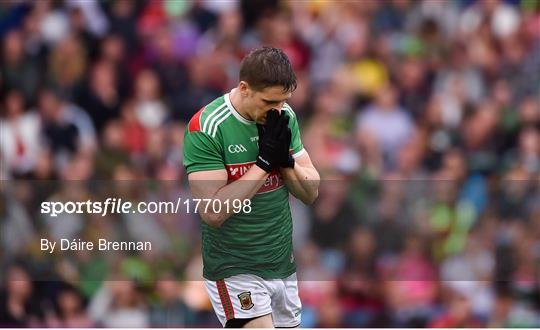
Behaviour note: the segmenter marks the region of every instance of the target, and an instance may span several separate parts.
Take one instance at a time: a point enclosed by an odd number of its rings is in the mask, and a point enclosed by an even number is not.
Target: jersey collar
[[[228,93],[224,95],[224,99],[227,106],[232,114],[241,122],[247,125],[250,125],[255,123],[255,121],[245,119],[245,118],[240,115],[236,109],[235,109],[230,100],[230,93]]]

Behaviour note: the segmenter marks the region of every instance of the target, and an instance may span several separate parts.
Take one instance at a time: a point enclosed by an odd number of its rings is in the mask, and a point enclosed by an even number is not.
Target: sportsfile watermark
[[[534,235],[539,214],[540,180],[503,180],[491,183],[483,198],[462,192],[466,186],[455,180],[401,180],[359,181],[333,178],[320,180],[318,198],[309,206],[294,196],[281,180],[255,192],[249,199],[231,195],[236,192],[222,191],[208,199],[196,199],[187,182],[170,180],[134,181],[13,181],[0,186],[0,212],[6,215],[0,225],[0,244],[6,264],[21,261],[35,268],[45,262],[51,265],[50,269],[65,269],[67,264],[76,272],[82,272],[90,260],[100,260],[110,271],[112,278],[120,280],[124,275],[142,279],[137,263],[145,264],[149,278],[165,279],[172,273],[181,275],[184,281],[200,281],[200,272],[186,272],[187,265],[195,265],[192,269],[202,269],[201,249],[211,238],[220,251],[235,250],[239,258],[223,267],[241,266],[250,252],[259,260],[282,260],[295,263],[299,280],[307,285],[312,281],[319,283],[333,279],[335,272],[355,271],[358,264],[365,265],[365,255],[370,257],[367,270],[396,285],[401,281],[476,281],[480,278],[506,279],[505,270],[516,262],[503,253],[498,253],[499,249],[517,249],[524,268],[537,263]],[[220,216],[230,215],[218,228],[206,222],[221,209]],[[40,281],[55,280],[58,274],[41,271],[32,278]],[[206,191],[224,182],[202,179],[198,184]],[[244,225],[245,232],[232,231],[226,239],[220,236],[236,224]],[[89,280],[102,280],[101,273],[87,274]],[[254,182],[239,180],[235,186],[254,186]],[[422,266],[411,270],[405,267],[411,262]]]
[[[223,212],[236,214],[241,213],[251,213],[252,209],[251,200],[231,199],[222,200],[218,199],[178,198],[175,202],[171,201],[142,201],[134,203],[121,198],[108,197],[103,201],[99,201],[88,199],[85,201],[45,201],[41,203],[40,213],[56,217],[63,214],[97,214],[103,216],[118,214],[117,215],[134,213],[147,214],[172,214],[185,213],[189,214],[202,212],[206,213],[210,212],[215,213]]]

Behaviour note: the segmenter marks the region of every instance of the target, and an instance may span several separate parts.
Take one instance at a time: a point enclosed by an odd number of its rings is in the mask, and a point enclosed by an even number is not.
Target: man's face
[[[284,91],[282,86],[274,86],[270,87],[266,87],[260,91],[256,91],[246,86],[245,93],[244,102],[247,111],[253,120],[260,124],[264,124],[266,121],[266,116],[268,111],[274,108],[281,112],[281,109],[286,101],[291,97],[291,92]]]

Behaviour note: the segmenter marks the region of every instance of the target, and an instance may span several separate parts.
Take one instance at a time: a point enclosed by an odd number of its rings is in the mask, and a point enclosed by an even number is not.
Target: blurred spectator
[[[361,133],[372,135],[374,138],[385,160],[386,168],[394,166],[398,149],[402,146],[407,139],[411,137],[413,126],[410,116],[396,103],[398,95],[394,86],[386,86],[379,91],[376,97],[375,103],[369,106],[361,112],[357,118],[357,130],[360,139]]]
[[[395,326],[421,326],[431,319],[433,311],[433,304],[436,298],[437,290],[437,283],[436,272],[431,261],[427,256],[428,252],[421,236],[414,234],[411,234],[405,239],[403,251],[395,257],[391,256],[382,259],[379,266],[382,273],[382,278],[385,280],[384,287],[388,307],[394,314]]]
[[[76,0],[68,0],[67,5],[76,16],[76,23],[72,22],[70,26],[75,26],[80,29],[83,29],[94,36],[101,37],[107,32],[108,25],[108,21],[104,15],[101,5],[97,2]]]
[[[348,241],[348,245],[347,258],[344,269],[338,281],[339,298],[344,314],[344,320],[347,326],[352,327],[358,327],[375,326],[382,315],[384,304],[380,284],[377,280],[376,265],[376,244],[372,231],[364,228],[357,228],[352,232]]]
[[[175,97],[176,94],[185,90],[188,88],[188,70],[175,51],[175,42],[172,29],[163,28],[158,31],[154,37],[151,50],[155,53],[150,61],[153,69],[156,73],[163,85],[163,94],[169,96],[174,96],[171,100],[174,112],[178,107],[182,107],[184,103],[189,98],[186,93],[180,93],[185,97]],[[180,118],[184,121],[188,121],[192,114],[187,118]]]
[[[174,104],[174,112],[171,117],[176,120],[180,120],[187,123],[192,116],[200,109],[202,105],[206,104],[220,95],[219,90],[209,85],[210,77],[214,74],[208,66],[207,60],[203,61],[195,58],[188,63],[188,73],[190,77],[190,84],[182,88],[175,90],[175,93],[172,93],[172,100]]]
[[[518,12],[514,7],[500,0],[486,0],[482,1],[479,1],[470,6],[463,14],[460,21],[462,31],[467,35],[473,33],[484,24],[488,24],[488,26],[494,36],[499,38],[503,38],[513,33],[518,27],[520,19]]]
[[[35,13],[39,21],[38,25],[39,31],[47,45],[51,46],[63,40],[69,33],[69,22],[64,8],[55,5],[54,1],[47,0],[35,5]]]
[[[150,70],[143,70],[137,75],[134,88],[134,95],[135,103],[134,107],[135,113],[140,123],[148,129],[156,128],[163,123],[168,113],[168,110],[161,98],[160,84],[158,78],[154,72]]]
[[[55,155],[55,162],[57,166],[63,166],[70,157],[79,152],[93,152],[96,146],[96,139],[94,127],[89,116],[83,110],[72,104],[66,102],[60,93],[52,89],[45,89],[40,93],[39,100],[39,109],[42,120],[42,132],[48,145]]]
[[[57,298],[58,314],[49,316],[49,320],[47,320],[47,325],[50,327],[61,327],[76,328],[93,327],[95,325],[90,319],[84,307],[83,298],[78,291],[74,288],[68,286],[61,290]]]
[[[9,188],[3,187],[0,191],[0,218],[2,221],[0,225],[0,230],[3,236],[0,242],[5,255],[16,256],[20,254],[31,244],[31,240],[35,238],[36,233],[32,220],[31,215],[25,206],[25,201],[28,197],[28,190],[21,185],[14,185]],[[4,262],[8,262],[7,258]]]
[[[6,95],[2,117],[0,120],[0,142],[2,157],[7,164],[9,170],[16,174],[23,174],[27,173],[33,169],[37,161],[38,152],[41,146],[39,140],[41,127],[39,116],[34,112],[25,112],[25,102],[22,94],[17,90],[12,90]]]
[[[33,170],[27,177],[30,179],[35,179],[47,181],[52,181],[57,178],[57,174],[54,167],[53,158],[50,150],[46,148],[41,150],[40,150],[36,156],[36,164]]]
[[[109,20],[110,18],[111,31],[118,34],[126,43],[129,53],[135,51],[138,46],[138,40],[136,28],[136,24],[137,16],[140,10],[141,4],[127,0],[122,0],[109,3],[110,7],[108,8]]]
[[[97,152],[95,160],[97,178],[104,179],[112,178],[114,170],[117,166],[127,164],[130,162],[129,148],[128,144],[130,140],[127,135],[121,122],[117,121],[109,121],[103,129],[102,140],[102,146]]]
[[[531,182],[530,181],[531,177],[523,167],[519,166],[514,166],[501,181],[501,191],[498,196],[499,200],[498,207],[500,216],[506,220],[512,220],[521,219],[526,216],[524,207],[518,207],[518,205],[524,206],[530,192],[529,190]]]
[[[470,302],[467,298],[465,288],[461,288],[459,289],[451,289],[447,292],[447,296],[445,298],[445,312],[441,315],[433,320],[428,326],[434,328],[465,327],[482,327],[486,324],[473,314]]]
[[[99,55],[99,61],[103,61],[113,66],[114,69],[115,85],[120,98],[124,100],[131,90],[131,86],[133,77],[134,64],[130,57],[126,56],[125,41],[115,34],[109,34],[103,38],[100,44]]]
[[[195,325],[194,322],[194,315],[182,300],[181,297],[180,288],[177,282],[172,279],[167,280],[166,279],[156,282],[156,289],[159,299],[151,308],[150,313],[150,325],[153,327],[187,327]]]
[[[87,70],[87,54],[80,40],[74,35],[70,35],[61,39],[56,47],[52,51],[49,56],[48,70],[49,68],[48,76],[51,82],[65,95],[73,98],[82,87],[83,77]]]
[[[27,271],[20,266],[13,265],[6,268],[5,277],[4,281],[5,285],[0,295],[0,321],[4,326],[17,327],[32,327],[39,326],[43,316],[42,309],[34,295],[34,291],[32,281]]]
[[[262,40],[265,44],[269,44],[275,47],[281,48],[285,52],[289,59],[294,70],[300,72],[307,68],[307,64],[309,63],[309,50],[303,42],[297,38],[294,32],[291,17],[284,12],[278,12],[272,17],[268,17],[268,29],[263,30]]]
[[[479,235],[478,230],[469,236],[465,249],[459,254],[447,259],[441,266],[441,278],[449,287],[454,285],[465,287],[466,295],[471,304],[471,308],[475,314],[484,318],[488,316],[494,299],[493,290],[489,284],[491,280],[498,280],[493,278],[495,263],[495,256],[488,248]]]
[[[81,156],[73,160],[70,164],[66,166],[62,178],[71,182],[61,186],[60,189],[48,197],[46,201],[50,202],[71,201],[85,202],[91,195],[83,184],[83,180],[88,180],[91,166],[85,158]],[[69,240],[79,238],[85,225],[85,217],[80,213],[64,213],[54,216],[48,213],[40,214],[43,228],[48,237],[57,241],[63,238]],[[42,189],[48,187],[44,183]]]
[[[105,124],[110,120],[118,118],[120,113],[120,106],[121,96],[117,86],[117,81],[116,72],[113,65],[110,62],[102,61],[95,64],[90,73],[87,92],[79,98],[78,104],[89,114],[98,133],[102,132]]]
[[[311,227],[312,225],[311,237],[318,246],[324,249],[343,249],[344,245],[347,241],[352,229],[360,223],[359,217],[356,213],[354,208],[348,200],[349,186],[346,182],[346,177],[342,175],[336,175],[332,177],[327,177],[327,181],[323,182],[319,190],[319,197],[313,210]]]
[[[298,18],[294,20],[295,28],[301,39],[309,46],[312,57],[309,68],[310,72],[310,78],[316,88],[321,86],[328,82],[334,71],[339,68],[345,57],[345,52],[342,44],[338,37],[339,29],[339,21],[341,14],[342,8],[326,5],[326,7],[320,11],[321,18],[314,20],[305,3],[297,2],[296,5],[293,1],[292,5]],[[325,7],[325,4],[320,5]]]
[[[40,69],[39,64],[34,61],[25,53],[24,44],[24,37],[20,31],[16,30],[12,30],[3,38],[2,49],[3,84],[7,90],[14,89],[21,91],[23,94],[25,102],[31,102],[35,100],[37,89],[44,71]]]
[[[114,280],[106,282],[102,287],[90,301],[89,312],[91,319],[104,327],[124,327],[128,326],[135,327],[145,327],[149,326],[149,319],[146,307],[141,294],[134,281],[125,280]]]
[[[410,58],[403,62],[400,66],[397,73],[399,81],[399,88],[401,92],[400,99],[400,103],[407,109],[409,109],[415,118],[420,117],[425,107],[426,102],[425,97],[421,97],[421,95],[430,95],[431,91],[429,90],[430,86],[428,83],[427,70],[426,65],[418,59]]]
[[[242,55],[237,53],[242,51],[240,43],[242,34],[242,23],[243,23],[241,14],[236,8],[232,8],[223,11],[220,13],[215,26],[211,28],[202,35],[198,45],[198,51],[204,53],[209,53],[213,51],[217,48],[225,47],[231,49],[233,54]]]
[[[464,119],[463,136],[463,148],[468,152],[470,159],[471,167],[478,170],[488,170],[495,165],[491,162],[495,161],[495,147],[493,139],[491,139],[494,135],[497,123],[500,118],[500,114],[492,102],[484,102],[478,106],[477,110],[468,117]]]
[[[496,297],[494,301],[494,306],[488,325],[490,327],[534,327],[537,322],[535,319],[535,313],[521,305],[517,304],[516,303],[515,299],[511,293],[506,291],[501,291]]]
[[[436,91],[444,96],[445,101],[450,102],[450,106],[459,113],[454,113],[453,116],[461,116],[463,112],[462,108],[465,102],[479,102],[481,98],[485,95],[485,84],[483,80],[478,66],[473,65],[471,57],[467,52],[467,46],[461,43],[456,43],[449,51],[449,58],[447,64],[439,69],[435,74],[434,86]],[[450,110],[445,108],[444,114],[448,116],[453,115]]]
[[[87,27],[87,18],[85,17],[85,13],[81,7],[74,6],[77,2],[72,1],[69,11],[69,22],[72,29],[73,34],[80,40],[82,44],[84,49],[88,50],[88,54],[89,58],[95,58],[98,42],[93,33],[90,32]],[[91,2],[86,2],[87,3],[95,7],[95,3]],[[78,3],[82,4],[86,3],[84,1],[79,1]],[[99,20],[99,16],[95,18]]]
[[[519,139],[519,154],[518,158],[521,165],[529,174],[539,173],[540,169],[540,131],[533,126],[529,127],[525,128],[520,132]]]
[[[331,295],[324,297],[317,311],[318,312],[317,323],[313,326],[316,328],[341,328],[345,326],[343,322],[343,312],[335,293],[331,294]]]
[[[398,31],[403,29],[405,16],[402,13],[406,11],[410,4],[410,2],[406,0],[391,0],[383,3],[379,3],[375,12],[375,16],[373,20],[374,27],[373,28],[374,30],[384,32],[391,32]]]
[[[138,119],[135,112],[135,103],[132,101],[126,101],[123,105],[121,112],[121,123],[123,134],[123,146],[131,155],[142,156],[145,150],[146,139],[148,131]]]

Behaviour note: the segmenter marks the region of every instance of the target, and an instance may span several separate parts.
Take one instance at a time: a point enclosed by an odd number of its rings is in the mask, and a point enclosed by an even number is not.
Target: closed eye
[[[277,100],[279,101],[273,100],[267,100],[263,99],[263,102],[265,102],[265,104],[270,105],[275,104],[279,104],[283,102],[286,102],[290,99],[283,100],[281,101]]]

